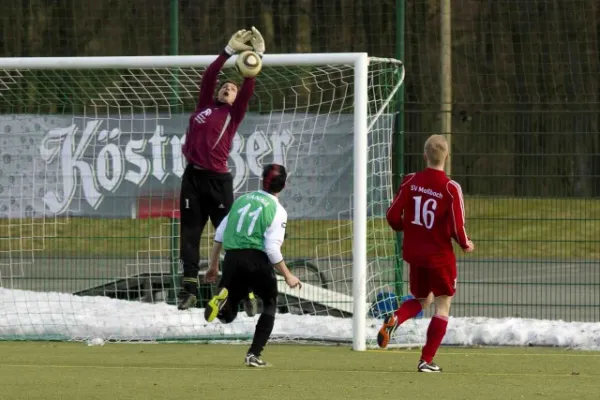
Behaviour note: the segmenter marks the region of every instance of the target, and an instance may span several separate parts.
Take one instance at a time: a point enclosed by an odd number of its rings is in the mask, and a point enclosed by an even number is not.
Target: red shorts
[[[437,296],[454,296],[456,289],[457,272],[456,268],[456,264],[453,263],[447,266],[430,268],[426,267],[421,267],[410,265],[409,274],[410,291],[415,298],[427,298],[430,292]]]

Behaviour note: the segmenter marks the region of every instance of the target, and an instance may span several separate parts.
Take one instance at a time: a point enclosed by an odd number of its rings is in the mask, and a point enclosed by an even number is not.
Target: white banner
[[[178,206],[179,184],[186,163],[181,151],[189,114],[158,116],[150,119],[143,115],[134,115],[127,119],[27,115],[4,116],[0,118],[0,218],[40,217],[46,215],[67,215],[109,217],[136,217],[141,204],[148,204],[154,214],[170,215]],[[285,165],[290,171],[288,186],[282,194],[282,201],[292,219],[334,219],[350,217],[352,190],[353,115],[331,116],[327,115],[279,115],[270,115],[247,115],[234,138],[229,166],[234,177],[234,190],[239,194],[259,188],[259,178],[264,164],[274,162]],[[384,163],[391,143],[377,145]],[[369,172],[377,176],[377,162]]]

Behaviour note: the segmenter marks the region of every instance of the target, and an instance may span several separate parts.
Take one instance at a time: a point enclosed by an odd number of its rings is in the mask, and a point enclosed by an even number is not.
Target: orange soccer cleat
[[[397,327],[397,320],[396,315],[392,314],[385,317],[383,325],[379,331],[377,338],[377,343],[380,348],[386,348]]]

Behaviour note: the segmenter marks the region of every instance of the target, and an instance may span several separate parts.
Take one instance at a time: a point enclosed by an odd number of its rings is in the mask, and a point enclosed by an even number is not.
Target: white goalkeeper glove
[[[265,43],[261,33],[253,26],[252,28],[252,32],[251,43],[254,50],[261,58],[264,54],[265,50]]]
[[[230,56],[239,52],[248,50],[252,50],[252,46],[245,44],[253,37],[253,32],[243,29],[236,32],[230,39],[224,51]]]

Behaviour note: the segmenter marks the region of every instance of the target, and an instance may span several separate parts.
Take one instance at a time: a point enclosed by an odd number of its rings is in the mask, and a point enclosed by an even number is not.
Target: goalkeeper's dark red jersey
[[[246,78],[238,92],[235,102],[231,105],[217,102],[215,98],[215,90],[217,83],[218,74],[228,58],[227,53],[222,53],[215,61],[208,66],[203,75],[197,107],[190,117],[186,138],[182,151],[188,162],[204,169],[220,173],[228,173],[227,163],[233,140],[239,125],[242,121],[247,110],[249,102],[254,92],[255,78]]]
[[[404,231],[403,240],[403,259],[410,264],[421,267],[444,267],[457,262],[452,247],[453,237],[464,250],[468,248],[468,238],[465,228],[465,218],[463,197],[460,185],[454,181],[449,179],[443,171],[427,168],[422,171],[407,175],[404,179],[386,215],[389,225],[396,231]]]

